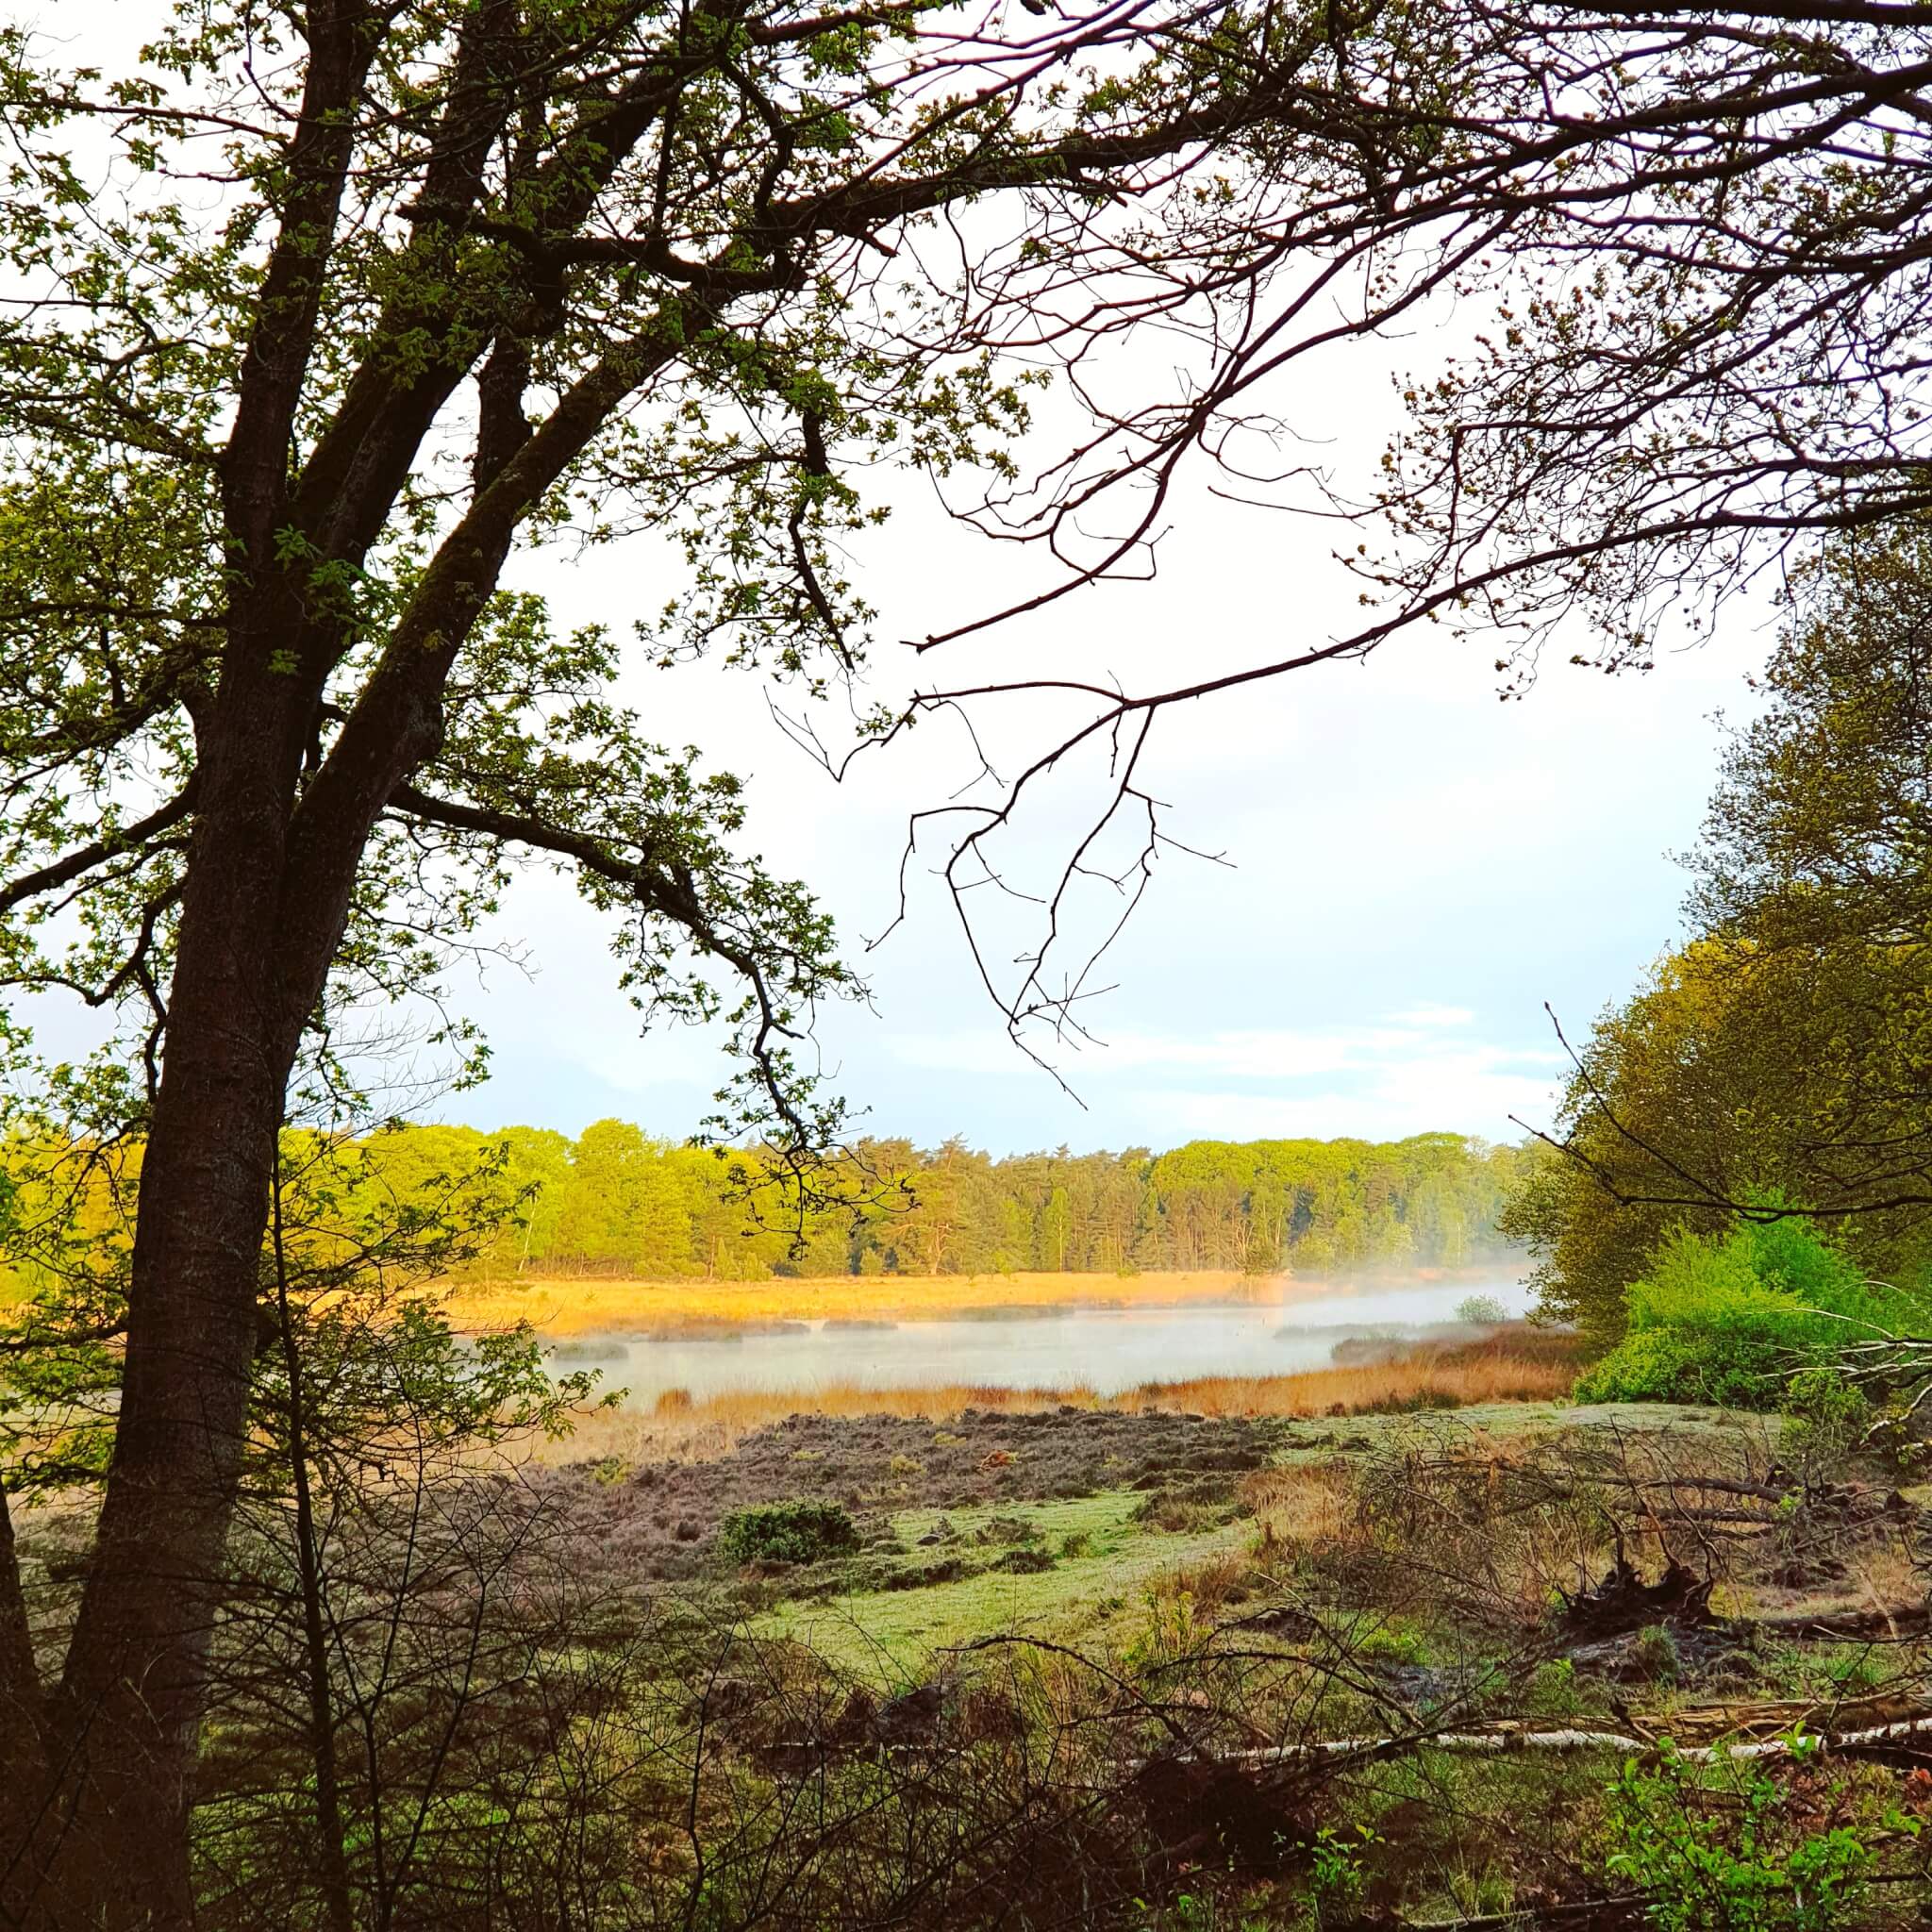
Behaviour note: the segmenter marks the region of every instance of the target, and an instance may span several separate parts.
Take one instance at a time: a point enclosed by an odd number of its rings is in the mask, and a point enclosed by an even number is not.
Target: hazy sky
[[[1676,934],[1684,876],[1669,857],[1694,840],[1721,735],[1711,714],[1749,704],[1744,676],[1770,643],[1761,616],[1739,606],[1715,644],[1663,658],[1649,676],[1610,679],[1554,660],[1524,703],[1498,702],[1493,644],[1430,634],[1387,645],[1365,663],[1324,666],[1165,718],[1156,740],[1149,788],[1172,806],[1174,835],[1229,858],[1233,868],[1169,857],[1103,979],[1119,985],[1089,1018],[1105,1043],[1064,1061],[1075,1101],[1006,1042],[938,882],[915,864],[910,918],[865,960],[876,1009],[834,1012],[822,1027],[827,1065],[878,1127],[930,1143],[955,1131],[992,1150],[1171,1143],[1191,1136],[1396,1135],[1440,1127],[1513,1138],[1510,1114],[1543,1121],[1560,1058],[1542,1002],[1576,1035]],[[1157,582],[1091,591],[993,644],[961,644],[948,681],[1049,661],[1141,687],[1307,646],[1349,621],[1356,587],[1329,558],[1330,530],[1215,501],[1204,491],[1180,508]],[[466,1002],[495,1041],[495,1077],[457,1109],[481,1125],[520,1119],[571,1129],[612,1112],[670,1134],[689,1130],[719,1077],[713,1042],[675,1032],[641,1039],[612,981],[602,928],[562,881],[533,876],[508,905],[506,932],[530,944],[534,977],[494,967]],[[754,843],[774,866],[812,881],[855,948],[889,924],[908,809],[941,802],[972,772],[960,737],[937,723],[836,787],[772,724],[757,680],[699,668],[641,677],[635,693],[663,741],[711,745],[750,782]],[[924,635],[986,605],[1005,557],[911,501],[859,562],[881,613],[874,689],[902,690],[910,675],[898,637]],[[530,567],[563,612],[620,622],[666,595],[657,558],[643,549]],[[1039,864],[1065,851],[1072,808],[1035,827],[1025,857]],[[1021,717],[1008,746],[1044,745],[1047,718]]]
[[[915,866],[909,918],[866,962],[874,1008],[828,1014],[821,1031],[827,1066],[875,1127],[932,1142],[955,1131],[991,1150],[1170,1144],[1192,1135],[1399,1135],[1434,1127],[1513,1137],[1510,1113],[1544,1120],[1559,1062],[1543,1002],[1576,1033],[1674,938],[1684,879],[1668,856],[1694,839],[1719,739],[1710,713],[1748,703],[1743,679],[1770,641],[1761,617],[1740,606],[1712,643],[1617,681],[1564,666],[1561,647],[1525,703],[1498,703],[1491,643],[1427,634],[1387,645],[1365,664],[1324,666],[1164,720],[1146,772],[1178,838],[1226,855],[1234,869],[1174,858],[1112,958],[1117,990],[1088,1017],[1105,1042],[1067,1066],[1076,1102],[1006,1043],[944,899]],[[1046,666],[1143,687],[1307,647],[1354,620],[1356,585],[1328,558],[1336,529],[1232,506],[1198,487],[1177,504],[1157,582],[1094,591],[918,670],[951,683]],[[495,1042],[494,1077],[444,1110],[485,1125],[521,1120],[571,1131],[612,1112],[670,1135],[690,1131],[725,1072],[712,1039],[677,1031],[643,1038],[615,985],[605,931],[564,882],[538,872],[510,895],[498,937],[525,950],[527,972],[498,964],[458,989]],[[758,681],[703,666],[638,675],[628,692],[663,743],[694,742],[749,780],[754,842],[774,867],[810,880],[856,951],[890,921],[907,810],[938,803],[972,774],[958,734],[934,723],[836,788],[773,724]],[[906,691],[914,672],[899,639],[941,630],[997,600],[1024,566],[938,516],[917,484],[900,482],[893,521],[857,556],[858,580],[881,613],[868,699]],[[1388,425],[1391,368],[1433,364],[1441,342],[1425,334],[1394,346],[1348,346],[1269,398],[1301,440],[1294,454],[1347,478],[1371,473]],[[625,626],[675,593],[676,560],[641,543],[579,558],[554,553],[518,566],[566,620]],[[22,8],[81,57],[111,66],[155,14],[151,3]],[[988,724],[1001,764],[1045,743],[1046,718]],[[1038,866],[1067,848],[1072,804],[1031,825],[1028,858]],[[1128,385],[1171,381],[1164,348],[1115,372]]]

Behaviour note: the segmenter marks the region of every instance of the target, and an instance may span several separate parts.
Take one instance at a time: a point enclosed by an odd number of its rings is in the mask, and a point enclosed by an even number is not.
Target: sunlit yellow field
[[[1215,1270],[1136,1274],[1057,1273],[969,1275],[777,1278],[748,1282],[696,1279],[658,1281],[578,1278],[463,1285],[449,1307],[459,1326],[488,1327],[527,1320],[547,1335],[643,1331],[676,1323],[912,1317],[959,1310],[1069,1304],[1131,1307],[1206,1301],[1291,1302],[1331,1294],[1348,1284]]]

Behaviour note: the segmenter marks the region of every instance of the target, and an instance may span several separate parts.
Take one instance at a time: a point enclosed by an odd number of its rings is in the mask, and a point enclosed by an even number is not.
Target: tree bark
[[[21,1569],[4,1482],[0,1484],[0,1925],[12,1925],[22,1915],[25,1874],[9,1855],[9,1848],[23,1841],[32,1822],[25,1807],[46,1790],[46,1767],[43,1754],[45,1702],[36,1658]]]
[[[315,1782],[318,1870],[330,1932],[353,1932],[354,1917],[345,1847],[325,1625],[322,1559],[309,1477],[306,1383],[288,1290],[279,1166],[273,1180],[272,1213],[275,1290],[288,1392],[288,1452],[291,1483]]]
[[[256,1297],[275,1141],[297,1038],[282,1022],[275,914],[301,738],[293,681],[275,675],[263,655],[232,653],[201,764],[202,794],[184,899],[165,1062],[143,1159],[130,1281],[126,1363],[114,1449],[87,1585],[49,1728],[54,1785],[31,1851],[41,1912],[50,1925],[178,1927],[192,1924],[187,1831],[197,1723],[238,1472],[256,1332]]]

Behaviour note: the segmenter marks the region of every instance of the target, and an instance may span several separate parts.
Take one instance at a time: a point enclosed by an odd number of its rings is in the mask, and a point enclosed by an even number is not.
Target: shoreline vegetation
[[[615,1456],[628,1461],[728,1451],[741,1434],[797,1416],[915,1418],[940,1424],[974,1413],[1022,1414],[1057,1410],[1227,1418],[1313,1418],[1453,1409],[1499,1403],[1550,1404],[1566,1399],[1584,1361],[1583,1343],[1575,1335],[1513,1322],[1478,1340],[1420,1342],[1376,1358],[1273,1375],[1224,1375],[1149,1383],[1108,1396],[1082,1386],[1019,1388],[961,1384],[888,1388],[838,1383],[779,1391],[732,1391],[697,1401],[681,1389],[666,1390],[650,1409],[600,1410],[583,1418],[572,1437],[533,1446],[540,1460],[575,1463]]]
[[[754,1281],[693,1278],[652,1279],[580,1277],[458,1282],[446,1307],[451,1321],[460,1329],[486,1330],[525,1322],[546,1339],[604,1333],[643,1336],[680,1324],[788,1322],[929,1320],[1004,1309],[1159,1307],[1199,1304],[1286,1306],[1420,1283],[1479,1286],[1494,1282],[1496,1269],[1424,1269],[1387,1274],[1358,1273],[1341,1278],[1303,1278],[1281,1273],[1254,1274],[1229,1270],[1132,1272],[1015,1272],[1008,1274],[769,1278]]]

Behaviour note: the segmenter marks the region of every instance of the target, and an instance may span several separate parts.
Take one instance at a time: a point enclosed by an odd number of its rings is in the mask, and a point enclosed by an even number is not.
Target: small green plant
[[[1444,1873],[1444,1889],[1457,1915],[1479,1919],[1507,1915],[1514,1901],[1517,1888],[1507,1868],[1488,1861],[1478,1869],[1464,1862]]]
[[[1575,1667],[1568,1657],[1546,1660],[1535,1670],[1526,1688],[1529,1709],[1541,1716],[1558,1718],[1574,1717],[1583,1709],[1583,1701],[1577,1686]]]
[[[1681,1657],[1675,1638],[1667,1625],[1652,1624],[1641,1630],[1633,1643],[1630,1655],[1631,1664],[1641,1675],[1656,1683],[1673,1684],[1677,1681],[1681,1669]]]
[[[1240,1906],[1225,1906],[1211,1893],[1183,1890],[1159,1907],[1139,1898],[1133,1904],[1141,1916],[1134,1922],[1134,1932],[1266,1932],[1261,1921],[1240,1913]]]
[[[1145,1624],[1126,1641],[1122,1654],[1123,1668],[1129,1677],[1139,1677],[1167,1670],[1195,1651],[1201,1636],[1193,1594],[1185,1589],[1170,1595],[1149,1589],[1142,1599],[1146,1611]]]
[[[1365,1882],[1362,1861],[1364,1852],[1380,1840],[1371,1826],[1358,1824],[1345,1836],[1325,1825],[1318,1830],[1311,1844],[1309,1882],[1315,1924],[1321,1926],[1352,1923],[1359,1917]]]
[[[1666,1741],[1653,1768],[1629,1760],[1608,1791],[1609,1876],[1645,1894],[1649,1916],[1661,1932],[1832,1932],[1853,1921],[1868,1891],[1873,1857],[1858,1834],[1842,1824],[1811,1831],[1796,1817],[1776,1783],[1757,1768],[1727,1763],[1711,1786]]]
[[[1484,1294],[1471,1294],[1457,1303],[1454,1311],[1457,1321],[1473,1325],[1494,1325],[1504,1324],[1509,1319],[1507,1308],[1497,1296]]]
[[[1047,1551],[1041,1548],[1024,1545],[1010,1549],[991,1566],[996,1570],[1006,1574],[1040,1574],[1054,1569],[1057,1559]]]
[[[726,1554],[737,1562],[810,1563],[857,1549],[859,1536],[852,1517],[842,1505],[824,1500],[803,1499],[741,1508],[725,1515],[722,1539]]]
[[[1842,1697],[1855,1697],[1868,1694],[1877,1689],[1884,1680],[1878,1657],[1870,1648],[1861,1649],[1828,1658],[1824,1665],[1824,1676],[1836,1694]]]
[[[1361,1635],[1356,1642],[1356,1653],[1363,1658],[1389,1663],[1416,1665],[1425,1662],[1428,1655],[1427,1636],[1415,1625],[1400,1618],[1375,1625]]]
[[[591,1464],[589,1472],[592,1479],[601,1486],[613,1486],[624,1480],[628,1473],[628,1465],[623,1457],[614,1455],[600,1458]]]

